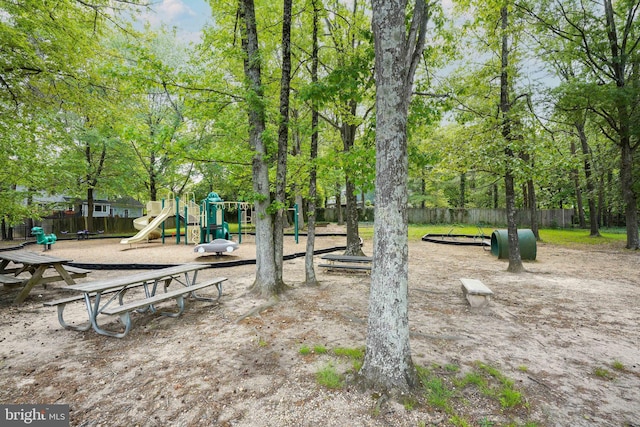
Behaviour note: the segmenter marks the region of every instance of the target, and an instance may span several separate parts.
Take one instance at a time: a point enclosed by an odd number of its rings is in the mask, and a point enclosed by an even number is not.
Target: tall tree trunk
[[[633,160],[635,148],[631,143],[631,118],[629,112],[629,102],[626,87],[626,71],[630,54],[624,50],[628,40],[628,30],[624,31],[622,35],[622,48],[620,45],[612,0],[603,0],[605,12],[607,37],[611,55],[611,62],[616,85],[620,93],[616,99],[617,119],[616,130],[618,135],[621,152],[621,165],[620,176],[623,198],[625,205],[625,212],[627,243],[626,248],[631,249],[640,249],[640,238],[638,231],[637,195],[634,186]],[[633,8],[638,9],[635,4]]]
[[[584,121],[578,122],[573,123],[577,130],[581,144],[583,159],[585,177],[587,194],[587,198],[589,210],[590,234],[591,237],[600,237],[599,228],[598,214],[596,206],[596,191],[592,174],[591,159],[590,161],[591,151],[588,142],[587,136],[584,127]]]
[[[291,16],[292,0],[284,0],[283,5],[282,50],[282,67],[280,98],[280,120],[278,132],[278,148],[276,178],[276,201],[278,205],[274,225],[274,252],[276,268],[276,279],[284,288],[283,271],[283,243],[287,209],[286,188],[289,123],[289,106],[291,71],[291,47],[290,43],[291,33]]]
[[[421,201],[420,206],[423,210],[426,206],[425,200],[426,192],[426,181],[424,169],[421,173],[420,184],[422,200]]]
[[[347,234],[347,238],[345,255],[364,255],[361,248],[358,227],[358,214],[356,186],[351,176],[352,172],[348,166],[345,172],[345,188],[346,208],[345,215]],[[348,123],[343,123],[341,130],[344,152],[347,153],[353,149],[355,141],[356,125]],[[349,106],[352,116],[356,116],[357,103],[353,100]]]
[[[537,211],[537,205],[535,187],[533,179],[530,177],[523,186],[524,190],[525,208],[529,210],[529,217],[530,227],[537,241],[540,241]],[[524,162],[530,166],[531,170],[535,170],[535,166],[532,157],[529,153],[524,153],[520,156]]]
[[[316,162],[318,153],[318,128],[319,120],[318,103],[314,100],[312,104],[311,120],[312,128],[310,154],[309,189],[307,215],[308,219],[307,230],[307,239],[305,259],[305,284],[309,286],[314,286],[318,284],[315,272],[314,263],[315,227],[316,223],[317,174]],[[318,66],[319,62],[318,49],[318,32],[319,10],[318,0],[312,0],[313,10],[313,35],[311,81],[315,85],[318,81]]]
[[[261,70],[259,46],[254,6],[253,0],[241,0],[241,14],[244,21],[244,31],[242,43],[246,56],[244,63],[245,74],[248,84],[247,90],[249,102],[247,106],[249,126],[249,139],[251,147],[254,152],[252,163],[253,191],[256,196],[254,203],[256,218],[256,277],[251,289],[253,293],[265,298],[278,294],[281,290],[281,284],[277,279],[274,251],[273,228],[273,219],[268,209],[271,204],[269,173],[267,162],[268,154],[263,135],[266,127],[265,122],[264,94],[261,82]]]
[[[638,232],[637,196],[633,187],[634,182],[633,175],[633,158],[634,154],[628,138],[623,138],[622,144],[621,165],[621,169],[620,173],[623,198],[625,205],[625,216],[627,240],[626,249],[640,249],[640,239]]]
[[[541,240],[540,239],[539,230],[539,226],[537,212],[537,203],[534,182],[532,179],[528,179],[527,182],[528,191],[529,205],[530,221],[531,229],[537,241]]]
[[[465,209],[465,204],[466,198],[465,200],[466,184],[466,173],[461,173],[460,176],[460,180],[459,193],[460,191],[459,200],[459,206],[457,206],[461,209]]]
[[[501,7],[501,19],[502,41],[501,53],[500,102],[499,106],[502,118],[502,135],[507,145],[505,152],[505,191],[508,229],[509,261],[508,272],[520,272],[524,270],[519,249],[519,244],[517,231],[514,178],[512,170],[512,166],[514,155],[511,145],[513,138],[509,114],[511,106],[509,99],[508,53],[508,11],[506,6]]]
[[[157,195],[157,186],[155,169],[154,165],[156,160],[155,153],[151,152],[149,160],[149,167],[148,171],[149,177],[149,191],[150,201],[154,201],[158,200]]]
[[[94,190],[91,186],[87,190],[87,215],[85,219],[85,230],[93,231],[93,222],[94,200]]]
[[[580,177],[577,169],[572,167],[570,174],[572,178],[574,184],[576,199],[577,209],[579,221],[579,228],[584,229],[586,228],[586,221],[583,202],[582,193],[582,187],[580,183]],[[575,143],[572,139],[570,143],[570,148],[572,156],[576,158],[577,152]]]
[[[335,205],[336,209],[337,224],[339,225],[343,225],[344,223],[342,204],[342,196],[341,185],[338,183],[336,186],[336,201]]]
[[[428,16],[426,1],[416,0],[408,35],[405,23],[405,1],[372,0],[372,26],[374,35],[375,50],[376,110],[376,191],[374,233],[374,259],[372,268],[365,359],[360,372],[367,383],[387,389],[405,390],[414,386],[417,380],[409,343],[408,298],[408,221],[407,212],[408,190],[407,117],[415,70],[422,55]]]

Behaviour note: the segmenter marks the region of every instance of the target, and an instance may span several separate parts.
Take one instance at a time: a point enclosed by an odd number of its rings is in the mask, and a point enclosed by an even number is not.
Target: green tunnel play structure
[[[536,239],[532,229],[517,229],[518,239],[518,245],[522,261],[523,260],[535,260],[537,254]],[[509,251],[508,230],[504,229],[500,229],[498,230],[494,230],[491,236],[491,253],[499,259],[509,259]]]

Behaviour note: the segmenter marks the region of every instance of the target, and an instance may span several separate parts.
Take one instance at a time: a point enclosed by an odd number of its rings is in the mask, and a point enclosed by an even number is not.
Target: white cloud
[[[142,14],[141,16],[142,20],[150,23],[153,28],[159,26],[163,23],[171,25],[176,22],[196,16],[196,14],[193,9],[186,4],[183,0],[162,0],[159,2],[155,2],[151,3],[149,11]]]
[[[196,16],[195,12],[181,0],[163,0],[160,4],[154,8],[160,16],[163,21],[171,21],[175,19],[180,18],[184,15],[192,16]]]
[[[210,8],[206,0],[152,0],[149,6],[149,8],[138,14],[135,19],[139,24],[147,23],[153,28],[158,28],[163,25],[169,28],[176,28],[179,38],[187,42],[198,42],[202,35],[202,28],[209,20],[211,15]]]

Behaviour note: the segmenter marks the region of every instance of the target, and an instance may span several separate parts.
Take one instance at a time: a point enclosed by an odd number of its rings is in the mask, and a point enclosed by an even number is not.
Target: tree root
[[[235,321],[236,324],[247,318],[255,315],[259,315],[262,312],[274,306],[279,302],[279,298],[275,297],[271,297],[266,303],[252,309],[248,312],[238,317]]]

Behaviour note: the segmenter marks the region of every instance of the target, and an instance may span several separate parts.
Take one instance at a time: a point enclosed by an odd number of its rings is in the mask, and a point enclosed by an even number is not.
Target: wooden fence
[[[70,217],[66,218],[45,219],[33,222],[32,226],[41,226],[47,234],[53,233],[60,238],[66,235],[75,236],[78,231],[87,229],[93,232],[103,232],[106,234],[131,234],[137,232],[133,225],[133,218],[118,218],[114,217],[94,218],[91,227],[85,222],[86,218],[80,217]],[[21,239],[30,236],[30,223],[13,227],[13,233],[14,239]]]
[[[507,222],[506,215],[506,209],[482,209],[408,208],[409,224],[472,224],[488,226],[505,227]],[[45,233],[53,233],[60,237],[67,235],[75,236],[77,231],[88,229],[94,232],[103,232],[110,235],[131,235],[138,231],[133,227],[133,218],[118,218],[112,217],[94,218],[91,228],[85,223],[86,218],[78,217],[47,219],[35,222],[32,225],[44,227]],[[574,224],[574,211],[570,209],[537,210],[539,227],[548,228],[571,228]],[[337,211],[333,208],[327,209],[318,209],[318,221],[327,222],[337,222]],[[25,224],[13,228],[13,239],[23,239],[30,236],[30,225]],[[530,227],[529,211],[519,210],[517,214],[517,222],[519,227],[524,228]],[[359,209],[359,222],[373,222],[375,209],[371,208]],[[175,226],[173,219],[169,219],[166,225],[170,228]],[[229,222],[235,222],[230,218]]]
[[[482,209],[478,208],[468,209],[426,208],[408,208],[408,218],[410,224],[472,224],[494,226],[506,226],[507,222],[506,209]],[[573,217],[575,212],[571,209],[548,209],[537,211],[538,226],[548,228],[570,228],[574,224]],[[319,210],[318,221],[337,222],[337,211],[333,208]],[[530,226],[530,214],[528,210],[518,210],[516,218],[518,224],[523,227]],[[374,221],[374,207],[359,210],[359,221],[370,222]]]

